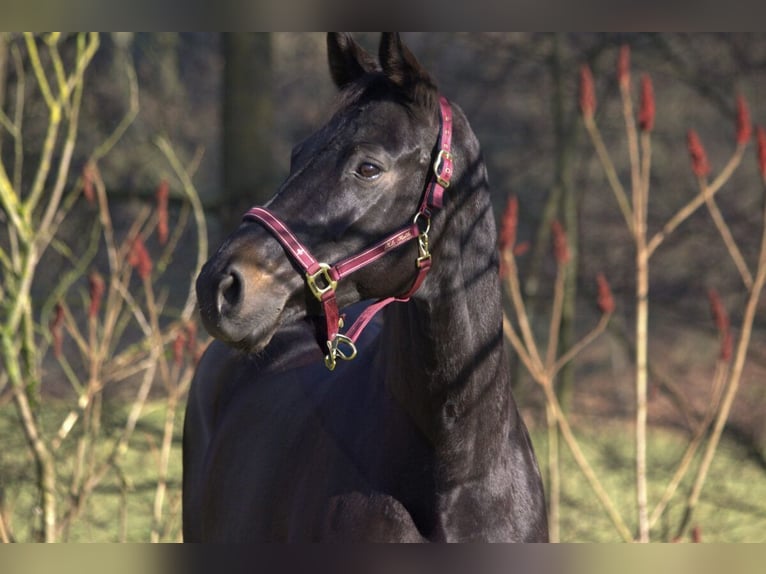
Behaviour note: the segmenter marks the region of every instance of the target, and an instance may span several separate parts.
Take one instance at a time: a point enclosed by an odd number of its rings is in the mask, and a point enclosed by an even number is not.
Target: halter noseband
[[[325,364],[329,370],[334,370],[337,360],[351,360],[357,356],[356,342],[362,331],[376,313],[392,302],[406,302],[419,289],[431,265],[431,256],[428,240],[432,211],[443,206],[443,196],[453,174],[453,163],[451,151],[452,125],[452,109],[447,99],[440,95],[440,128],[437,156],[419,208],[410,224],[361,252],[331,265],[319,262],[282,221],[267,209],[259,207],[252,208],[244,215],[244,219],[256,222],[266,228],[280,243],[287,254],[302,269],[308,288],[321,304],[325,318],[328,353],[325,357]],[[418,239],[417,277],[408,291],[402,295],[380,299],[365,309],[344,335],[339,332],[344,326],[340,315],[335,293],[338,282],[348,275],[374,262],[393,250],[414,239]]]

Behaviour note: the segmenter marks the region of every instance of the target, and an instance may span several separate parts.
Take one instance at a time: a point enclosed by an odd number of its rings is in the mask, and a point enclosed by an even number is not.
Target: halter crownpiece
[[[447,99],[440,95],[439,101],[440,115],[440,128],[438,140],[438,151],[419,208],[410,224],[359,253],[342,260],[332,265],[319,262],[282,221],[267,209],[259,207],[251,208],[242,219],[257,222],[268,230],[280,243],[289,257],[301,268],[310,291],[321,304],[325,318],[327,346],[325,364],[329,370],[333,371],[338,360],[351,360],[357,356],[356,342],[362,331],[378,311],[393,302],[406,302],[421,286],[431,265],[428,236],[432,211],[443,207],[444,191],[449,187],[454,168],[451,150],[452,128],[452,109]],[[406,294],[380,299],[367,307],[345,334],[339,332],[344,326],[340,315],[335,293],[338,283],[346,276],[376,261],[391,251],[415,239],[418,239],[417,277]]]

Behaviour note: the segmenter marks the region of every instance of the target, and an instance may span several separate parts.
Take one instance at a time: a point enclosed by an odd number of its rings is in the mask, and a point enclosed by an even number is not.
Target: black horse
[[[289,176],[265,209],[255,208],[204,267],[196,283],[201,313],[206,329],[216,338],[202,358],[189,396],[184,433],[183,519],[185,541],[281,541],[306,540],[399,541],[547,541],[547,522],[541,479],[529,437],[512,396],[508,360],[504,349],[495,226],[480,145],[462,112],[441,98],[431,78],[396,34],[383,34],[377,62],[347,35],[327,35],[329,70],[340,92],[337,109],[325,126],[294,149]],[[370,320],[374,311],[393,300],[376,319]],[[345,321],[338,321],[337,307],[345,311]],[[342,331],[360,315],[362,322]]]

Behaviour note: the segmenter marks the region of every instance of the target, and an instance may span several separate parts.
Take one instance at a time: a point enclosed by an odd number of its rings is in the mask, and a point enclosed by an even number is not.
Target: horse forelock
[[[343,87],[338,93],[331,111],[333,115],[362,106],[369,102],[385,100],[394,101],[404,107],[410,115],[427,120],[436,120],[438,109],[438,91],[436,86],[429,78],[418,84],[413,94],[409,94],[395,84],[381,71],[375,71],[366,74]]]

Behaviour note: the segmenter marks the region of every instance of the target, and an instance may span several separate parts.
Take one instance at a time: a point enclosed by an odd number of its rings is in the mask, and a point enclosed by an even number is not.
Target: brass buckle
[[[329,353],[325,357],[325,364],[329,371],[333,371],[335,368],[337,359],[348,361],[353,360],[357,355],[357,349],[353,341],[347,336],[340,334],[336,334],[332,340],[327,342]],[[346,344],[349,348],[344,352],[343,348],[339,345]]]
[[[449,187],[450,183],[449,181],[442,178],[441,173],[439,168],[442,164],[444,160],[452,160],[452,153],[441,148],[433,165],[433,172],[438,184],[446,189]]]
[[[324,294],[331,291],[335,291],[338,282],[332,279],[329,273],[331,267],[325,263],[319,263],[319,268],[317,272],[311,275],[307,274],[306,279],[309,288],[316,298],[321,301]],[[321,277],[324,282],[324,285],[317,284],[317,279]]]

